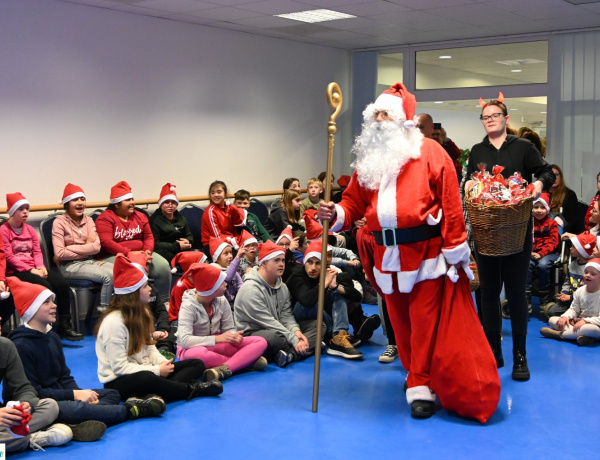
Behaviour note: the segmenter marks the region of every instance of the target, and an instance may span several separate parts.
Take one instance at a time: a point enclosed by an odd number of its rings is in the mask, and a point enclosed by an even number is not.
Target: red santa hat
[[[209,242],[209,247],[212,260],[216,262],[223,251],[227,246],[231,246],[231,244],[220,239],[215,237],[211,236]]]
[[[114,293],[120,295],[132,293],[141,288],[148,280],[148,279],[141,268],[139,263],[135,265],[131,263],[129,259],[122,254],[120,252],[115,259],[113,269]]]
[[[238,248],[240,247],[244,247],[251,244],[255,243],[259,244],[256,238],[249,232],[243,229],[240,235],[236,240]]]
[[[574,247],[581,256],[588,258],[592,256],[595,246],[596,248],[597,237],[589,232],[587,231],[575,236],[570,239]]]
[[[598,258],[597,258],[590,260],[587,264],[586,262],[585,268],[592,267],[599,271],[600,273],[600,259]]]
[[[203,252],[199,251],[187,251],[178,253],[172,260],[171,263],[172,268],[170,272],[175,273],[177,272],[176,265],[179,265],[184,272],[188,270],[191,265],[195,263],[203,263],[207,260],[207,256]]]
[[[116,184],[111,188],[110,201],[111,204],[116,204],[122,201],[134,198],[133,197],[132,190],[128,183],[124,181],[120,181],[120,182]]]
[[[130,252],[128,258],[132,265],[139,269],[144,275],[148,276],[149,273],[147,267],[147,261],[145,253],[135,252],[137,253]]]
[[[20,193],[16,192],[11,194],[6,194],[7,206],[7,212],[10,217],[22,206],[26,204],[28,205],[30,204],[26,198]]]
[[[259,244],[259,262],[261,265],[263,261],[267,261],[271,259],[281,255],[286,255],[282,248],[270,240],[266,241],[267,242]]]
[[[285,227],[279,236],[276,241],[277,245],[279,243],[281,239],[286,238],[287,238],[291,241],[293,240],[292,227],[291,225],[287,225],[289,226]]]
[[[84,192],[82,188],[74,184],[68,183],[65,188],[63,194],[62,201],[61,199],[60,204],[64,204],[68,202],[77,198],[81,197],[85,198]]]
[[[322,250],[322,240],[318,239],[311,242],[307,248],[304,257],[304,264],[311,258],[315,257],[321,260]]]
[[[404,121],[404,126],[408,128],[414,128],[415,124],[414,120],[416,105],[416,99],[414,95],[408,91],[402,83],[398,82],[385,91],[378,97],[374,103],[369,105],[363,113],[365,120],[375,117],[375,111],[383,110],[387,110],[392,118],[398,121]]]
[[[177,197],[175,189],[176,189],[176,186],[170,183],[168,183],[163,186],[161,190],[160,195],[158,202],[158,206],[160,207],[163,202],[167,200],[173,200],[178,203],[179,203],[179,201]]]
[[[16,309],[19,315],[22,319],[24,323],[28,323],[35,315],[43,303],[50,297],[54,299],[55,295],[53,292],[41,285],[25,282],[15,277],[8,277],[6,281],[12,292]]]
[[[548,193],[543,193],[533,202],[534,206],[537,203],[541,204],[548,211],[546,212],[550,212],[550,197]]]
[[[202,263],[196,263],[191,265],[182,277],[183,279],[191,277],[197,294],[201,296],[210,296],[220,287],[225,280],[226,276],[226,272],[221,270],[213,265]]]

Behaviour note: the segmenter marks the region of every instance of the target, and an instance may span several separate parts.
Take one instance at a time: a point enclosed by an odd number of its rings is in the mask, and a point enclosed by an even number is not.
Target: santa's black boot
[[[83,333],[76,332],[73,328],[72,320],[70,315],[60,315],[59,318],[57,332],[59,336],[63,339],[71,341],[80,341],[84,339]]]
[[[530,373],[526,357],[526,335],[518,335],[513,337],[513,359],[514,361],[512,373],[512,379],[518,381],[526,381],[530,379]]]

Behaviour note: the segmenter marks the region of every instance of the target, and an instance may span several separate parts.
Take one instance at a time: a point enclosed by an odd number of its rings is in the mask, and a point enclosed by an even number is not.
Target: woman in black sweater
[[[475,252],[479,272],[483,323],[485,332],[499,367],[504,365],[501,347],[501,336],[502,320],[497,301],[504,283],[507,300],[511,309],[511,322],[513,341],[513,367],[512,376],[514,380],[524,381],[531,378],[526,358],[526,340],[528,317],[528,308],[525,288],[532,247],[532,221],[530,220],[522,252],[508,256],[486,256]],[[474,145],[470,153],[466,177],[470,178],[472,174],[478,170],[478,164],[484,163],[489,172],[495,164],[503,166],[502,175],[506,178],[516,172],[520,172],[525,180],[532,184],[534,175],[535,198],[539,197],[543,189],[548,189],[554,182],[555,177],[550,166],[530,141],[507,134],[506,129],[509,119],[506,107],[502,100],[492,100],[483,107],[481,118],[487,135],[481,143]],[[465,191],[469,191],[475,183],[469,179],[465,184]]]
[[[551,201],[550,205],[551,207],[550,211],[555,214],[562,213],[566,222],[564,228],[564,232],[576,234],[580,233],[584,231],[584,222],[578,220],[578,199],[576,194],[573,190],[569,189],[564,181],[562,169],[556,164],[551,165],[555,177],[555,181],[549,190]]]

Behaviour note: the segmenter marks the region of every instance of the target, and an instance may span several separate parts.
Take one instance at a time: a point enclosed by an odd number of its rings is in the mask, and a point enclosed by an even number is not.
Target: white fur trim
[[[533,202],[533,205],[537,204],[535,203],[539,203],[548,211],[546,212],[550,212],[550,206],[541,196]]]
[[[259,258],[259,262],[261,265],[263,261],[264,262],[281,255],[285,255],[285,252],[282,250],[276,250],[278,251],[273,251],[273,252],[269,254]]]
[[[599,271],[600,271],[600,264],[596,263],[598,262],[589,261],[585,266],[585,268],[590,267],[592,267]]]
[[[143,274],[143,276],[135,285],[128,287],[117,288],[116,286],[114,289],[114,293],[122,295],[123,294],[127,294],[132,293],[141,288],[148,280],[147,276]]]
[[[0,294],[0,299],[3,300],[7,299],[10,295],[10,292],[8,291],[2,291]]]
[[[399,272],[401,270],[400,261],[400,254],[398,246],[392,247],[386,247],[382,260],[381,266],[383,271]]]
[[[335,206],[336,212],[336,219],[334,223],[330,228],[329,231],[336,232],[340,231],[343,227],[345,222],[345,213],[344,209],[340,206],[336,204]]]
[[[135,262],[130,263],[139,270],[145,275],[148,275],[148,273],[144,266]]]
[[[133,199],[133,192],[132,194],[131,192],[124,195],[111,199],[110,200],[110,204],[116,204],[122,201],[130,199]]]
[[[24,323],[28,323],[35,315],[41,306],[46,300],[47,298],[51,297],[54,299],[55,296],[53,292],[47,289],[46,289],[41,292],[38,295],[33,301],[21,317]]]
[[[453,283],[456,283],[458,280],[459,276],[455,265],[451,265],[447,272],[447,275]]]
[[[428,387],[424,385],[420,386],[412,387],[407,389],[406,395],[407,401],[410,405],[411,403],[417,400],[436,402],[436,394]]]
[[[164,201],[168,200],[172,200],[179,204],[179,201],[176,195],[170,194],[168,195],[166,195],[159,199],[158,203],[157,203],[159,207]]]
[[[374,266],[373,271],[376,283],[384,294],[393,294],[393,282],[391,274],[386,274],[381,272],[376,268]]]
[[[426,219],[426,223],[431,226],[433,226],[439,224],[441,220],[443,213],[442,209],[439,209],[438,215],[437,218],[435,218],[430,214],[428,215]]]
[[[581,244],[577,236],[573,236],[570,240],[573,245],[577,251],[578,251],[581,256],[589,255],[589,253]]]
[[[236,225],[234,225],[238,227],[241,226],[246,226],[248,213],[247,210],[244,209],[243,211],[244,213],[244,217],[242,223]]]
[[[213,262],[216,262],[223,251],[227,246],[232,246],[230,243],[224,242],[220,244],[212,255]]]
[[[427,279],[435,279],[445,275],[448,269],[445,259],[441,253],[439,256],[433,259],[426,259],[422,261],[418,270],[413,271],[397,272],[398,282],[398,288],[400,293],[408,293],[412,291],[414,284]]]
[[[60,204],[64,204],[76,198],[83,197],[85,198],[85,194],[83,192],[79,192],[79,191],[65,197],[61,202],[60,200]]]
[[[466,240],[458,246],[450,249],[442,249],[442,252],[448,264],[452,265],[460,263],[466,261],[468,261],[471,253],[469,246]]]
[[[396,228],[397,224],[397,214],[396,189],[398,174],[394,173],[385,173],[382,178],[378,196],[377,207],[377,214],[379,222],[382,228]]]
[[[314,251],[312,252],[308,252],[304,255],[304,259],[305,263],[311,258],[317,258],[320,262],[322,256],[321,252],[318,252]]]
[[[8,213],[10,217],[22,206],[25,204],[30,204],[27,199],[21,199],[14,203],[13,206],[6,212]]]
[[[215,283],[212,288],[206,291],[200,291],[196,290],[197,294],[201,296],[208,296],[214,293],[222,284],[225,280],[226,276],[226,272],[222,270],[219,276],[219,277]]]
[[[244,247],[250,244],[257,243],[258,245],[258,242],[256,238],[252,237],[244,241],[244,244],[241,246]]]

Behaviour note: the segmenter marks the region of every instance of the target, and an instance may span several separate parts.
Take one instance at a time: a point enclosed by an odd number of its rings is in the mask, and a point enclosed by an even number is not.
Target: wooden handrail
[[[54,211],[63,209],[63,204],[53,204],[51,205],[42,205],[30,206],[30,212]],[[180,203],[182,202],[209,201],[209,195],[201,195],[199,196],[178,197]],[[275,190],[273,191],[266,191],[253,193],[251,197],[282,195],[284,190]],[[109,204],[109,202],[86,202],[86,208],[106,208]],[[151,199],[139,200],[135,199],[135,205],[150,205],[157,204],[158,199]],[[8,208],[4,207],[0,209],[0,214],[6,214]],[[228,194],[226,198],[234,198],[234,194]],[[302,189],[303,194],[307,192],[307,189]],[[341,190],[337,187],[331,190]]]

